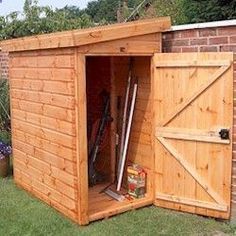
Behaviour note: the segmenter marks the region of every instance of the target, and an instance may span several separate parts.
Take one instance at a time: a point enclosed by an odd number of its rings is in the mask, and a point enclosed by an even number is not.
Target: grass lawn
[[[53,235],[73,236],[74,235],[135,235],[225,235],[233,235],[236,230],[236,225],[231,225],[228,223],[216,221],[215,220],[189,214],[180,213],[155,207],[149,207],[125,213],[107,220],[99,221],[93,223],[86,227],[80,227],[65,218],[56,211],[45,204],[30,196],[30,195],[16,187],[11,179],[0,179],[0,236],[6,236],[16,235],[18,236],[31,235],[35,236],[40,235],[44,236]]]

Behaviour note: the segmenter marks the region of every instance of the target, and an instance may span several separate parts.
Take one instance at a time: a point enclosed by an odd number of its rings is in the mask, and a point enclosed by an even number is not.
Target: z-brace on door
[[[154,85],[155,141],[155,205],[173,209],[220,218],[229,218],[230,212],[231,180],[232,146],[233,98],[233,53],[168,53],[154,55]]]

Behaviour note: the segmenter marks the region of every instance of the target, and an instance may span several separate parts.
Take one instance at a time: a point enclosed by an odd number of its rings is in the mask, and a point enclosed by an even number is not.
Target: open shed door
[[[155,205],[168,208],[220,218],[229,218],[230,212],[231,186],[232,140],[233,104],[233,53],[167,53],[154,55],[154,89],[155,137]]]

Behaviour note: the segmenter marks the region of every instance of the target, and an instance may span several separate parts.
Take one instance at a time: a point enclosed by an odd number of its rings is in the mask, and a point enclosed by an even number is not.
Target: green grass
[[[53,235],[59,236],[90,235],[171,235],[233,235],[236,231],[236,226],[230,224],[226,222],[221,222],[211,219],[189,214],[180,213],[155,207],[149,207],[126,213],[111,218],[107,220],[99,221],[93,223],[86,227],[80,227],[64,217],[56,211],[31,196],[25,192],[16,187],[11,179],[0,179],[0,235],[5,235],[9,236],[14,235],[20,236],[29,235],[35,236],[40,235],[44,236]]]

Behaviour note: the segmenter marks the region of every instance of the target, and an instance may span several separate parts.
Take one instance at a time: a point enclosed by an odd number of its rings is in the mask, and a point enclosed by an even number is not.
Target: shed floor
[[[127,211],[131,209],[139,208],[145,206],[150,205],[154,202],[153,201],[152,197],[148,196],[144,197],[145,198],[139,199],[129,200],[127,199],[122,202],[119,202],[113,199],[106,194],[101,192],[104,188],[108,186],[108,184],[101,184],[93,187],[89,188],[89,221],[94,221],[100,219],[106,218],[113,215],[121,213]]]

